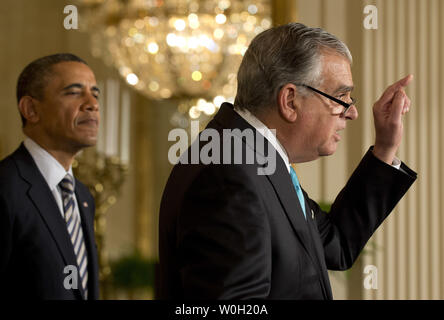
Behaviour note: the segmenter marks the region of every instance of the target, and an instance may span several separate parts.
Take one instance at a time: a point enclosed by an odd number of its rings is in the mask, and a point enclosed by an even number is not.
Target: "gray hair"
[[[262,32],[253,39],[241,62],[237,77],[238,84],[236,97],[234,103],[236,107],[248,110],[254,114],[265,108],[275,106],[278,93],[283,86],[289,83],[316,86],[321,85],[322,63],[322,50],[332,50],[348,59],[352,64],[352,56],[347,46],[335,36],[320,28],[311,28],[299,23],[291,23],[286,25],[275,27]]]

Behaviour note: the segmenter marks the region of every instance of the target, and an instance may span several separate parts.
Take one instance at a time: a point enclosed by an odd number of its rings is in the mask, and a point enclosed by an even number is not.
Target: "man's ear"
[[[20,100],[18,106],[20,112],[22,116],[26,119],[27,123],[37,123],[39,120],[39,116],[36,109],[35,100],[30,96],[23,96]]]
[[[279,113],[284,120],[288,122],[295,122],[297,118],[300,111],[300,95],[297,90],[297,87],[293,84],[287,84],[282,87],[278,94],[278,107]]]

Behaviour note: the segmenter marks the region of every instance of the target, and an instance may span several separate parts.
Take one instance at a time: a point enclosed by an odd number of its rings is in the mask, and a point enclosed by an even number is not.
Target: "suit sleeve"
[[[310,206],[316,213],[316,219],[321,239],[323,243],[327,268],[334,270],[344,270],[350,268],[374,232],[390,213],[416,179],[416,174],[403,163],[400,171],[374,157],[371,148],[363,158],[346,185],[341,191],[332,205],[330,213],[323,212],[315,202],[310,200]]]
[[[181,214],[178,220],[177,232],[180,272],[185,297],[192,299],[264,299],[268,294],[271,269],[271,256],[270,233],[268,222],[263,205],[254,188],[254,184],[241,166],[207,166],[195,180],[185,195],[184,204]]]

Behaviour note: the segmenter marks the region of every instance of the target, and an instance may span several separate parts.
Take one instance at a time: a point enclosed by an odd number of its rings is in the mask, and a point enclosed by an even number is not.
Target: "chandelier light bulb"
[[[171,47],[173,47],[177,45],[177,38],[175,34],[173,33],[169,33],[166,38],[167,44]]]
[[[223,14],[218,14],[215,18],[216,23],[220,24],[224,24],[225,23],[227,19],[225,15]]]
[[[186,25],[185,21],[181,19],[177,19],[174,24],[175,29],[178,31],[183,31],[185,29]]]
[[[139,80],[136,74],[132,73],[131,73],[127,75],[126,80],[129,84],[134,86],[135,84],[136,86],[139,81]]]
[[[202,73],[199,71],[194,71],[191,76],[194,81],[200,81],[202,78]]]
[[[148,44],[148,49],[149,53],[154,54],[156,54],[158,52],[159,48],[157,44],[158,43],[152,42]]]
[[[213,102],[216,107],[220,107],[221,104],[226,101],[225,97],[219,95],[217,96],[213,99]]]
[[[192,106],[189,111],[189,115],[191,119],[195,119],[199,118],[201,113],[197,107],[196,106]]]
[[[224,31],[222,29],[218,28],[214,31],[213,35],[215,38],[219,40],[223,38],[224,34]]]
[[[252,4],[248,6],[248,12],[253,15],[256,14],[258,10],[256,5]]]

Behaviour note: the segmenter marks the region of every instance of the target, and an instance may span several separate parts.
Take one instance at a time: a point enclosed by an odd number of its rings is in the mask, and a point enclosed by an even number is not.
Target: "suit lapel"
[[[76,260],[71,241],[68,234],[66,223],[62,217],[58,206],[47,184],[26,148],[22,144],[13,156],[21,176],[30,186],[27,194],[45,223],[50,233],[56,244],[66,266],[69,265],[77,266]],[[79,294],[78,290],[73,291]]]
[[[85,245],[88,253],[88,278],[89,294],[91,298],[95,298],[92,296],[99,288],[96,288],[97,279],[98,275],[96,271],[96,266],[98,266],[98,261],[94,235],[94,204],[90,199],[90,198],[83,188],[78,187],[80,182],[76,179],[76,189],[75,191],[81,217],[83,234],[84,234]]]
[[[301,207],[289,174],[284,166],[282,159],[279,157],[277,160],[275,173],[267,176],[273,186],[277,196],[279,199],[287,217],[296,235],[299,239],[313,263],[317,264],[313,252],[310,247],[311,237],[310,238],[307,222],[304,217],[304,214]]]

